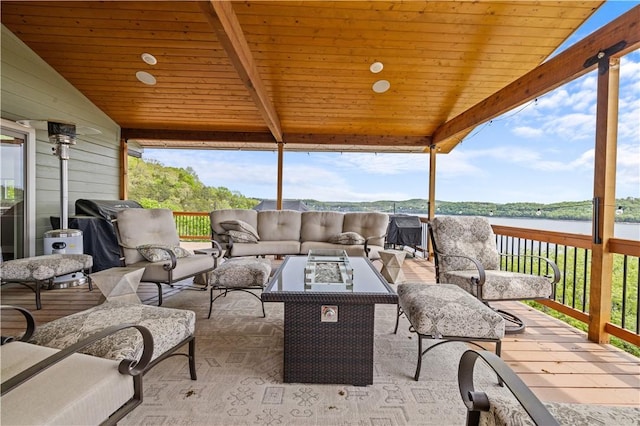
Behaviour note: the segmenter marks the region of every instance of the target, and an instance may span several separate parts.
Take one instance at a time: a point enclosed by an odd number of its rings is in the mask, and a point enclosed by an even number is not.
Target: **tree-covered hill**
[[[259,200],[248,198],[236,191],[232,191],[224,187],[207,187],[199,179],[193,169],[189,168],[185,169],[165,166],[155,161],[147,161],[130,157],[128,174],[129,178],[129,199],[137,201],[146,208],[168,208],[174,211],[195,212],[208,212],[215,209],[232,208],[251,208],[258,204]]]
[[[248,197],[224,187],[207,187],[199,179],[192,168],[185,169],[165,166],[155,161],[146,161],[135,158],[129,158],[129,198],[138,201],[145,207],[164,207],[175,211],[198,212],[208,212],[215,209],[232,208],[254,208],[261,200]],[[532,203],[513,203],[501,204],[482,202],[453,202],[436,200],[436,214],[449,215],[476,215],[485,216],[574,220],[591,220],[592,212],[592,200],[548,204]],[[413,199],[401,201],[386,200],[369,202],[326,202],[309,199],[302,200],[310,210],[333,211],[378,211],[390,213],[422,215],[428,214],[427,199]],[[640,198],[616,199],[616,208],[620,208],[615,220],[621,222],[640,222]]]

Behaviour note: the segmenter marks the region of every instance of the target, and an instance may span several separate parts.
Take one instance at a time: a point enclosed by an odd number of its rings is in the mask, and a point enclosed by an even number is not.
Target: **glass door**
[[[29,238],[33,233],[28,220],[29,208],[33,208],[28,201],[27,189],[32,190],[36,188],[28,188],[29,176],[28,172],[29,166],[29,154],[28,143],[34,144],[36,139],[29,139],[33,133],[26,130],[21,130],[19,126],[14,124],[10,125],[3,119],[0,134],[0,227],[2,260],[8,260],[26,257],[33,255],[33,247],[36,243],[31,243]]]

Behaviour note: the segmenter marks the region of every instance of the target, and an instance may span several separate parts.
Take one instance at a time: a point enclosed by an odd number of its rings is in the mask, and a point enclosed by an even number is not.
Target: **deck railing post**
[[[609,343],[609,335],[604,328],[611,318],[611,309],[613,257],[609,250],[608,241],[614,234],[615,198],[616,164],[618,113],[619,70],[620,59],[600,55],[601,51],[598,56],[597,104],[595,142],[594,191],[594,204],[595,210],[593,220],[598,222],[594,224],[594,231],[599,234],[593,236],[589,311],[590,319],[588,335],[589,340],[600,343]]]

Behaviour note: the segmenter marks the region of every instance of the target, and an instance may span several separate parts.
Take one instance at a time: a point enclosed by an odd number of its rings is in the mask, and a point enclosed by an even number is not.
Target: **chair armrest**
[[[211,239],[212,247],[216,249],[217,251],[217,255],[213,256],[216,258],[220,258],[222,255],[223,251],[222,247],[218,241]]]
[[[506,385],[531,418],[536,425],[560,425],[548,410],[529,388],[500,357],[488,351],[478,351],[470,349],[463,353],[459,364],[458,375],[459,390],[464,403],[468,408],[467,425],[479,425],[480,411],[488,411],[490,407],[487,395],[483,392],[475,392],[473,383],[474,368],[478,358],[482,358]]]
[[[478,278],[472,278],[474,284],[481,287],[485,283],[486,277],[485,270],[483,266],[479,261],[474,258],[462,255],[455,255],[445,254],[441,252],[437,251],[438,256],[442,258],[448,258],[446,257],[456,258],[460,258],[465,259],[473,263],[479,274]]]
[[[365,238],[364,247],[364,252],[368,258],[371,250],[368,246],[369,245],[369,241],[375,239],[381,239],[379,238],[385,239],[387,235],[385,232],[385,234],[378,236],[372,236]]]
[[[560,271],[558,267],[555,262],[548,258],[540,256],[527,254],[520,254],[500,253],[501,258],[502,257],[525,258],[538,259],[545,262],[549,266],[553,269],[553,279],[552,284],[556,284],[560,280],[561,276]]]
[[[144,326],[133,324],[123,324],[115,326],[109,327],[58,352],[37,363],[1,384],[1,396],[43,371],[77,352],[81,349],[101,339],[117,332],[121,330],[133,327],[137,329],[141,334],[143,339],[143,351],[139,361],[127,359],[122,360],[118,366],[118,370],[121,374],[125,374],[135,376],[142,374],[151,360],[153,353],[153,338],[150,331]]]
[[[26,321],[26,329],[19,341],[27,342],[31,337],[35,330],[35,319],[29,310],[20,307],[11,305],[0,305],[0,310],[7,310],[11,309],[20,312],[24,317]],[[7,336],[1,336],[0,346],[15,340],[15,337]]]
[[[228,236],[227,247],[225,257],[230,258],[232,257],[232,251],[234,243],[233,238],[230,236]]]

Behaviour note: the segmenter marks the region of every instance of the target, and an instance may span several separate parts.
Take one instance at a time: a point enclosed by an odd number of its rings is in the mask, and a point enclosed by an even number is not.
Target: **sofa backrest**
[[[302,213],[302,223],[300,236],[302,242],[308,241],[327,242],[329,238],[334,237],[342,232],[343,228],[344,213],[336,212],[307,211]]]
[[[265,210],[257,212],[257,230],[260,241],[300,241],[301,217],[301,212],[293,210]]]
[[[240,220],[245,222],[252,226],[255,229],[257,229],[258,223],[258,213],[256,210],[248,209],[223,209],[219,210],[214,210],[210,212],[210,219],[211,227],[214,233],[214,239],[221,243],[226,243],[228,240],[225,235],[227,231],[222,227],[221,222],[235,220]]]
[[[122,246],[126,265],[145,260],[135,247],[148,244],[153,244],[175,246],[179,246],[180,242],[173,216],[173,212],[168,209],[141,209],[133,208],[118,211],[116,216],[119,242]]]
[[[344,214],[343,232],[356,232],[365,238],[376,237],[380,238],[374,238],[369,241],[370,245],[384,246],[384,236],[386,233],[389,222],[389,215],[385,213],[375,212],[350,212]]]

